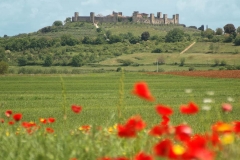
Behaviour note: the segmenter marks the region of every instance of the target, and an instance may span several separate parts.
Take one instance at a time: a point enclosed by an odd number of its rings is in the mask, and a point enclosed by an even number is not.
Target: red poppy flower
[[[22,118],[22,114],[21,113],[17,113],[13,115],[13,119],[16,121],[20,121]]]
[[[127,127],[130,128],[134,128],[134,129],[139,131],[140,130],[144,129],[146,127],[146,123],[141,119],[141,117],[137,115],[138,116],[134,116],[129,119],[126,124]]]
[[[153,136],[160,136],[164,134],[167,134],[169,131],[169,127],[166,125],[158,125],[154,126],[150,131],[149,134]]]
[[[132,93],[141,98],[149,101],[154,101],[155,99],[151,94],[146,83],[144,82],[139,82],[134,85],[134,89],[133,89]]]
[[[120,125],[120,123],[117,127],[118,132],[118,136],[120,137],[131,138],[136,137],[137,133],[137,131],[133,128],[126,125]]]
[[[7,110],[5,113],[6,116],[9,117],[11,116],[12,112],[12,110]]]
[[[0,123],[4,123],[4,119],[2,118],[0,118]]]
[[[14,123],[14,121],[9,121],[8,123],[9,125],[13,125]]]
[[[163,157],[168,157],[170,153],[171,149],[173,145],[171,141],[172,140],[166,139],[162,141],[161,141],[155,145],[153,149],[155,154],[158,156]]]
[[[82,107],[81,106],[73,105],[71,107],[72,111],[76,113],[80,113],[82,109]]]
[[[232,105],[230,104],[225,103],[223,104],[222,105],[222,111],[225,112],[231,112],[232,110]]]
[[[162,120],[161,125],[168,125],[168,124],[170,120],[167,116],[162,116]]]
[[[190,126],[183,124],[181,125],[179,125],[175,127],[175,134],[176,138],[182,141],[186,141],[190,139],[192,134],[192,130]]]
[[[163,116],[168,116],[172,114],[173,112],[172,108],[171,108],[167,106],[161,105],[157,105],[156,108],[157,113]]]
[[[239,134],[240,132],[240,121],[235,121],[234,124],[234,129],[233,129],[236,134]]]
[[[121,137],[131,138],[136,136],[137,135],[137,131],[139,131],[145,128],[146,124],[145,123],[141,118],[140,116],[134,116],[132,117],[127,121],[125,125],[123,125],[119,124],[117,127],[118,132],[118,136]]]
[[[46,131],[49,133],[54,133],[54,130],[51,128],[46,128]]]
[[[49,119],[48,117],[48,122],[50,123],[54,123],[55,122],[55,118],[50,117]]]
[[[192,102],[191,101],[188,105],[184,105],[180,106],[180,112],[184,114],[194,114],[198,112],[199,110],[198,106],[194,103]]]
[[[153,157],[152,156],[145,153],[143,152],[138,153],[135,157],[134,160],[153,160]]]

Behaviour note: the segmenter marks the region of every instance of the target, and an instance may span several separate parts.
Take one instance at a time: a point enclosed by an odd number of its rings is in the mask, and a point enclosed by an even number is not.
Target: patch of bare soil
[[[217,70],[213,71],[178,71],[170,72],[154,73],[149,73],[152,74],[167,74],[174,75],[185,76],[202,77],[220,78],[239,78],[240,80],[240,70],[220,70],[216,71]]]

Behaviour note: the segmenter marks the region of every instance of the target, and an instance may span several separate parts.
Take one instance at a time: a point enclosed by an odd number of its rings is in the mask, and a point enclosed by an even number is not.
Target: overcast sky
[[[195,26],[200,27],[202,24],[214,30],[219,27],[221,28],[228,23],[232,23],[237,28],[240,24],[240,0],[144,0],[92,0],[0,0],[0,38],[5,34],[11,36],[23,33],[28,33],[37,31],[46,26],[51,26],[55,20],[59,20],[64,21],[68,17],[72,17],[75,12],[79,12],[79,15],[88,16],[90,12],[95,12],[95,15],[99,14],[106,15],[110,14],[114,11],[119,12],[123,12],[123,16],[131,16],[134,11],[138,11],[141,13],[152,13],[156,16],[158,11],[168,15],[168,17],[172,17],[173,14],[180,14],[180,23],[189,26]]]

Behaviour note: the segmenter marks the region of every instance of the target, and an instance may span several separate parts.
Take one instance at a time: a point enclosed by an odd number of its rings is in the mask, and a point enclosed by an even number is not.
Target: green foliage
[[[131,36],[133,37],[130,37],[129,41],[131,44],[135,44],[140,42],[141,38],[140,40],[140,37],[136,36]]]
[[[162,49],[161,48],[157,48],[153,50],[152,49],[151,53],[162,53]]]
[[[147,41],[148,40],[150,36],[149,32],[143,32],[141,35],[141,40]]]
[[[115,43],[122,42],[123,40],[121,36],[115,35],[111,35],[109,38],[109,43],[112,43],[110,44]]]
[[[190,71],[194,71],[195,69],[193,66],[189,67],[188,71],[189,70]]]
[[[99,33],[103,32],[102,28],[98,28],[95,30]]]
[[[165,42],[173,42],[171,43],[176,42],[180,42],[184,40],[184,31],[178,28],[174,28],[173,30],[169,31],[165,37]]]
[[[47,55],[44,61],[44,66],[48,66],[48,67],[52,65],[53,64],[53,60],[52,55]]]
[[[82,41],[83,44],[91,44],[92,42],[92,38],[91,40],[89,36],[85,36],[83,40]]]
[[[213,30],[209,28],[208,29],[202,32],[202,37],[205,37],[209,39],[212,39],[215,34],[214,30]]]
[[[6,61],[7,59],[6,54],[4,49],[0,47],[0,61]]]
[[[184,57],[180,59],[180,66],[184,66],[185,62],[185,58]]]
[[[56,21],[54,21],[53,26],[58,26],[56,27],[60,26],[64,26],[63,25],[62,21],[58,20]]]
[[[227,64],[228,63],[224,60],[222,60],[220,64],[222,66],[226,66]]]
[[[72,63],[71,61],[72,65],[72,66],[76,67],[80,67],[84,65],[85,63],[84,55],[83,54],[79,54],[72,57]]]
[[[76,46],[74,45],[78,44],[78,40],[74,38],[70,35],[68,34],[69,35],[65,34],[61,36],[61,45],[64,46],[66,45],[71,46]]]
[[[217,28],[216,31],[216,33],[214,34],[218,35],[222,35],[223,33],[223,29],[221,28]]]
[[[25,66],[26,65],[28,61],[26,57],[24,56],[22,56],[18,58],[18,65],[21,66]]]
[[[240,45],[240,35],[239,35],[235,38],[234,43],[237,47],[238,46]]]
[[[51,26],[46,26],[48,27],[45,27],[41,29],[40,30],[41,33],[46,33],[51,32]]]
[[[72,21],[71,17],[67,17],[64,22],[65,23],[70,23]]]
[[[224,32],[230,34],[236,33],[235,32],[236,30],[234,25],[232,24],[226,24],[224,27]]]
[[[113,33],[109,30],[107,30],[105,34],[106,34],[107,38],[109,38],[112,34]]]
[[[240,25],[237,29],[237,33],[240,34]]]
[[[6,74],[8,71],[8,67],[9,67],[8,63],[4,62],[5,61],[0,61],[0,74]]]

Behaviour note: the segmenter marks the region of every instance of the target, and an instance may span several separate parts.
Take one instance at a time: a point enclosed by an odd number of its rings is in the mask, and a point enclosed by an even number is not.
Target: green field
[[[216,110],[220,110],[221,103],[227,102],[227,97],[232,97],[236,101],[232,103],[235,107],[233,113],[227,117],[231,119],[236,119],[240,110],[238,108],[240,93],[239,94],[240,87],[239,80],[231,79],[194,78],[166,75],[148,75],[144,73],[130,73],[126,72],[124,80],[124,101],[123,105],[124,109],[124,118],[128,118],[132,115],[141,114],[146,121],[152,124],[157,123],[159,119],[154,110],[155,105],[159,103],[171,106],[175,109],[176,113],[172,118],[172,123],[179,123],[184,120],[179,119],[178,107],[182,104],[186,104],[190,101],[194,101],[200,106],[204,105],[203,98],[210,98],[205,92],[214,91],[215,95],[211,97],[216,102],[212,104],[213,108],[209,113],[210,117],[204,117],[204,120],[211,122],[216,120],[218,113]],[[63,75],[66,94],[66,103],[68,118],[68,127],[73,128],[85,124],[108,125],[112,125],[116,123],[116,110],[119,100],[119,80],[122,73],[104,73],[100,74]],[[24,119],[36,121],[42,117],[57,117],[56,127],[61,126],[63,118],[63,102],[61,80],[60,76],[56,75],[52,76],[49,75],[33,76],[1,76],[0,93],[1,110],[2,118],[5,110],[10,109],[16,112],[22,112],[24,115]],[[148,83],[153,95],[157,98],[157,103],[148,103],[132,95],[131,93],[134,83],[143,79]],[[75,115],[71,113],[70,107],[73,103],[83,106],[83,111],[81,115]],[[187,121],[193,124],[199,121],[195,118],[185,117]],[[194,91],[190,94],[186,94],[184,89],[191,89]],[[203,112],[196,116],[202,117],[207,113]],[[203,130],[202,126],[197,126],[199,131]]]
[[[159,124],[161,118],[156,112],[154,107],[158,104],[164,104],[172,107],[175,113],[171,117],[171,124],[176,125],[184,123],[191,125],[195,133],[202,133],[210,131],[210,126],[219,120],[227,122],[239,119],[240,89],[240,81],[235,79],[224,79],[202,78],[186,77],[167,75],[149,75],[145,73],[116,72],[114,73],[109,73],[70,75],[9,75],[0,77],[0,105],[1,115],[6,121],[0,128],[0,152],[1,150],[0,159],[9,160],[71,160],[71,158],[77,158],[77,160],[95,160],[99,157],[110,156],[114,157],[119,156],[125,156],[130,157],[142,150],[148,153],[152,153],[152,145],[159,140],[146,136],[147,131],[140,132],[138,138],[132,139],[122,139],[113,134],[108,133],[108,127],[112,126],[118,122],[117,110],[117,106],[122,106],[122,116],[120,120],[121,124],[133,115],[140,115],[147,124],[147,129],[149,129],[154,125]],[[23,114],[23,121],[33,121],[40,125],[39,118],[45,118],[52,117],[56,118],[56,122],[53,124],[42,125],[38,132],[29,135],[25,133],[23,128],[17,123],[10,127],[7,123],[8,119],[5,118],[4,112],[10,108],[15,113],[19,112]],[[147,102],[131,94],[134,83],[139,81],[146,81],[153,95],[157,100],[153,103]],[[179,114],[179,105],[186,104],[190,101],[194,101],[200,108],[205,105],[211,106],[211,111],[205,111],[201,110],[197,115],[192,116]],[[221,111],[221,103],[231,103],[233,107],[233,112],[226,114]],[[82,133],[77,129],[83,125],[92,125],[91,134],[86,134]],[[73,113],[70,108],[72,104],[82,105],[83,111],[79,114]],[[44,127],[50,127],[55,130],[54,135],[44,133]],[[238,157],[239,156],[233,148],[237,146],[233,144],[230,146],[232,157]],[[67,118],[65,122],[63,119],[63,103],[66,107],[67,111]],[[123,91],[121,88],[120,78],[123,80],[124,88],[124,97],[120,96],[119,91]],[[203,103],[206,98],[210,98],[213,102],[209,104]],[[95,129],[99,126],[104,128],[100,132]],[[192,93],[186,93],[185,89],[192,89]],[[214,95],[207,95],[209,91],[214,92]],[[229,97],[235,102],[228,102]],[[20,132],[17,136],[14,132]],[[123,99],[123,103],[118,102]]]

